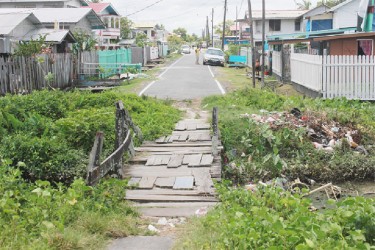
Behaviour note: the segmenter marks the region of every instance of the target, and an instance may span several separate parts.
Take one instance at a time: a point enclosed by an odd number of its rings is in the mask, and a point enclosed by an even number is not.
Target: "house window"
[[[301,21],[300,20],[296,20],[295,23],[295,31],[300,31],[301,29]]]
[[[272,31],[280,31],[281,29],[281,20],[279,19],[275,19],[277,20],[269,20],[269,30]]]
[[[361,56],[368,56],[373,55],[373,40],[371,39],[363,39],[359,40],[358,41],[358,55]]]

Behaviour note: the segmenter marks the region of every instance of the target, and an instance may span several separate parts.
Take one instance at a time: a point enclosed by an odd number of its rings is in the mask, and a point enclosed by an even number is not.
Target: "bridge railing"
[[[86,179],[88,185],[94,185],[98,183],[100,179],[111,173],[121,177],[122,173],[121,172],[123,164],[123,157],[125,152],[129,151],[131,158],[135,153],[132,138],[132,134],[130,128],[134,130],[133,131],[138,137],[141,141],[143,139],[141,131],[132,121],[131,117],[128,111],[124,107],[123,103],[120,101],[116,103],[116,122],[115,126],[116,130],[115,139],[115,151],[103,161],[100,163],[100,156],[102,152],[103,145],[104,139],[104,132],[97,132],[92,150],[90,154],[88,167],[87,171],[87,181]]]

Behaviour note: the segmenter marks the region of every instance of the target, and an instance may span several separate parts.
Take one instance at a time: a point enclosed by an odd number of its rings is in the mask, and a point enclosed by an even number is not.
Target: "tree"
[[[323,4],[331,8],[332,7],[333,7],[345,1],[346,0],[321,0],[317,2],[317,6],[323,5]]]
[[[187,35],[187,30],[184,28],[180,28],[182,27],[178,28],[174,30],[173,31],[174,34],[179,35],[182,39],[182,40],[186,41]]]
[[[81,30],[78,29],[73,32],[73,34],[76,40],[76,43],[73,44],[73,52],[77,54],[78,52],[85,51],[90,51],[94,49],[97,42],[96,40],[91,33]]]
[[[129,38],[129,36],[131,33],[131,28],[133,24],[133,22],[131,20],[126,17],[122,17],[120,21],[121,23],[120,34],[121,38],[125,39]]]
[[[296,4],[298,9],[301,10],[308,10],[310,9],[312,5],[311,0],[301,0],[301,2],[299,2],[295,1],[295,5]]]
[[[167,38],[168,42],[169,45],[171,50],[175,50],[179,49],[179,48],[184,41],[183,41],[181,37],[175,34],[172,35]]]
[[[225,35],[229,35],[231,34],[230,27],[234,25],[234,21],[230,20],[227,20],[225,26],[226,26],[225,29]],[[218,25],[214,26],[214,30],[215,34],[220,34],[221,37],[223,30],[223,22],[219,23]]]
[[[32,40],[26,42],[22,41],[18,44],[18,46],[15,51],[14,55],[19,56],[34,56],[37,54],[43,53],[49,46],[45,41],[46,40],[46,36],[47,35],[43,36],[40,35],[38,39],[30,39]]]
[[[156,24],[155,27],[156,30],[165,30],[165,28],[163,24],[158,25],[160,24]]]
[[[143,46],[147,45],[147,39],[148,39],[146,34],[143,32],[138,32],[135,39],[135,42],[138,47],[145,47]]]

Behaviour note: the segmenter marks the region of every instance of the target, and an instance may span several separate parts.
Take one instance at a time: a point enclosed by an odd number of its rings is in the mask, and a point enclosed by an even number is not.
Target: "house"
[[[294,10],[266,10],[265,17],[265,35],[274,35],[290,33],[303,31],[302,19],[304,14],[308,11]],[[254,41],[257,46],[261,45],[262,37],[262,10],[254,10],[252,14],[253,16],[253,25]],[[239,30],[242,31],[241,34],[240,39],[250,39],[250,29],[248,23],[248,13],[246,13],[244,19],[240,19],[236,20],[239,24]]]
[[[0,8],[79,8],[82,6],[88,5],[87,4],[85,0],[1,0],[0,3]]]
[[[121,20],[121,16],[117,10],[113,6],[111,3],[93,3],[89,2],[87,6],[81,8],[90,8],[94,10],[97,15],[98,15],[105,25],[105,29],[101,30],[96,30],[95,33],[99,40],[100,45],[111,45],[115,44],[119,41],[120,37]]]
[[[30,13],[12,13],[0,12],[0,54],[5,54],[12,53],[14,49],[17,38],[25,36],[30,30],[36,29],[40,23],[38,19],[34,15]]]
[[[141,32],[145,33],[147,35],[147,39],[152,42],[156,42],[156,38],[155,23],[137,23],[133,25],[132,32],[132,36],[135,37],[136,37],[137,34]]]
[[[333,17],[332,13],[328,13],[329,9],[330,9],[328,6],[324,5],[320,5],[306,12],[303,16],[303,21],[306,33],[307,32],[325,30],[332,29],[333,27]]]
[[[346,0],[346,1],[331,8],[328,12],[328,13],[332,13],[333,17],[333,29],[337,29],[353,27],[357,27],[358,13],[359,7],[361,0]]]
[[[51,44],[52,50],[54,52],[61,53],[66,52],[67,48],[69,47],[69,43],[75,43],[75,38],[69,30],[59,30],[49,29],[45,28],[35,16],[34,14],[30,13],[8,13],[1,9],[0,12],[0,23],[5,24],[0,27],[0,54],[12,54],[17,47],[17,44],[21,41],[27,41],[39,39],[41,37],[45,37],[45,41]]]
[[[375,52],[374,48],[375,42],[375,32],[358,32],[360,33],[343,34],[337,35],[325,36],[314,38],[314,42],[324,43],[327,50],[327,55],[338,56],[344,55],[357,56],[375,56]]]

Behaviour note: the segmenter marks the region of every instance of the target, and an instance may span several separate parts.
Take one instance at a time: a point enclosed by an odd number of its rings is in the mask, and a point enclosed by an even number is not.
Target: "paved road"
[[[184,100],[200,98],[212,95],[220,95],[226,93],[219,82],[215,78],[211,66],[202,66],[202,58],[199,65],[195,65],[195,53],[185,55],[167,68],[158,76],[158,80],[155,81],[146,86],[138,95],[145,95],[162,99]]]

